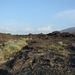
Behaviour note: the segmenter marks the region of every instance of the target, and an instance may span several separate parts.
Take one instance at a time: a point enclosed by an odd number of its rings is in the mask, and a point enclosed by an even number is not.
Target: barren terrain
[[[75,34],[63,33],[61,33],[57,31],[55,31],[55,32],[47,34],[37,34],[21,35],[16,35],[6,34],[0,33],[0,47],[5,45],[5,41],[6,42],[11,39],[16,40],[14,39],[27,38],[32,38],[31,40],[27,40],[27,46],[26,44],[23,48],[16,52],[13,52],[10,56],[3,58],[3,60],[1,59],[0,58],[0,62],[4,60],[7,60],[5,62],[0,64],[0,75],[75,75]]]

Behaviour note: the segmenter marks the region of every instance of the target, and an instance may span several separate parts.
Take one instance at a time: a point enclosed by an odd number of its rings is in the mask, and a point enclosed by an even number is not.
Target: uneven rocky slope
[[[20,38],[21,37],[30,37],[33,39],[29,41],[27,41],[28,45],[22,48],[19,52],[14,53],[9,57],[14,59],[7,61],[7,62],[0,65],[0,75],[75,75],[75,35],[73,34],[66,33],[52,32],[54,33],[44,34],[33,34],[35,35],[31,34],[26,36],[17,36],[19,35],[15,36],[15,39],[17,39],[16,37]],[[14,36],[13,37],[14,39]]]

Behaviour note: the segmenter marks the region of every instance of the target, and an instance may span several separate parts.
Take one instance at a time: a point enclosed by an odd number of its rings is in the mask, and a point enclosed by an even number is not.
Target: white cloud
[[[35,29],[29,28],[25,28],[21,29],[23,28],[19,29],[15,29],[5,28],[0,28],[0,32],[8,33],[17,34],[22,34],[35,33],[46,33],[51,31],[52,29],[50,26],[50,25],[46,27],[37,28]]]
[[[24,29],[19,29],[15,31],[18,33],[28,33],[33,32],[33,29],[31,28],[22,28]]]
[[[60,19],[65,20],[74,24],[75,24],[75,10],[65,10],[67,11],[62,11],[57,14],[56,14],[55,18],[59,18]]]
[[[49,26],[40,28],[37,29],[37,31],[43,32],[47,32],[52,30],[50,26],[49,24]]]
[[[25,31],[32,31],[34,30],[30,28],[26,28]]]
[[[34,30],[30,28],[24,28],[22,29],[18,29],[18,31],[25,32],[29,32]]]
[[[68,15],[75,16],[75,10],[65,10],[67,11],[62,11],[55,16],[62,16],[66,15],[67,16]]]
[[[31,32],[33,30],[31,28],[27,28],[23,29],[25,28],[21,29],[15,29],[17,30],[9,28],[8,27],[6,28],[0,28],[0,32],[9,33],[16,33],[14,34],[18,33],[22,33]]]
[[[7,27],[8,28],[0,28],[0,32],[16,32],[16,31],[11,29]]]

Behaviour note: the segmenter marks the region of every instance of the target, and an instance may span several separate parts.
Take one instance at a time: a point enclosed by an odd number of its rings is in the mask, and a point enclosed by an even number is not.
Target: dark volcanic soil
[[[75,35],[73,34],[66,33],[52,32],[54,33],[44,34],[36,34],[32,35],[34,34],[24,35],[12,35],[8,34],[10,35],[4,34],[0,34],[1,35],[0,38],[0,43],[2,44],[6,41],[10,38],[14,39],[18,39],[22,37],[31,37],[32,39],[31,41],[27,41],[28,43],[28,45],[23,48],[18,52],[14,53],[10,56],[10,57],[14,58],[12,60],[8,61],[5,63],[0,65],[0,75],[75,75],[75,46],[72,46],[72,43],[75,43]],[[58,48],[59,46],[58,42],[62,41],[64,44],[68,45],[60,48]],[[5,41],[4,41],[2,37],[4,36],[5,39]],[[60,53],[60,51],[62,52],[63,50],[63,53]],[[5,35],[7,36],[5,37],[4,35]],[[52,49],[51,47],[52,44]],[[54,49],[53,47],[54,44]]]

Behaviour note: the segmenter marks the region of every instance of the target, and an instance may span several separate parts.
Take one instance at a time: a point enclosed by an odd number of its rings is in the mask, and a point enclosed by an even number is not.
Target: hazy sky
[[[65,28],[74,27],[75,27],[75,0],[0,0],[0,32],[9,33],[15,34],[13,33],[20,34],[35,33],[47,33],[57,30],[61,30]]]

